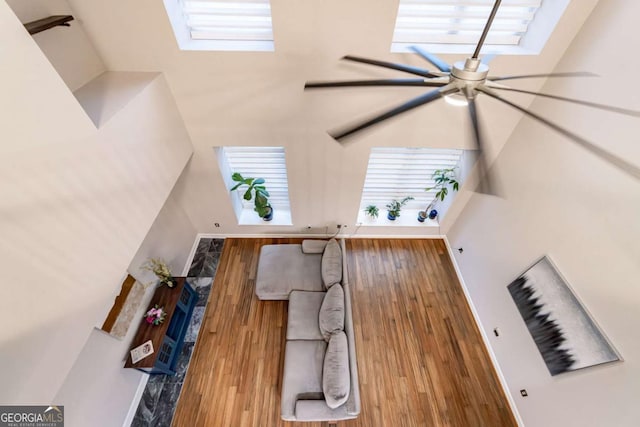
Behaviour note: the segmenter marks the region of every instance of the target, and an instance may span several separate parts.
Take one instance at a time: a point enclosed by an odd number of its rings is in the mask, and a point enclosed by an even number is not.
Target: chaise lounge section
[[[268,245],[262,246],[256,282],[256,293],[261,300],[288,300],[288,315],[281,403],[281,418],[288,421],[336,421],[356,418],[360,412],[360,403],[350,291],[346,263],[345,241],[306,240],[300,245]]]

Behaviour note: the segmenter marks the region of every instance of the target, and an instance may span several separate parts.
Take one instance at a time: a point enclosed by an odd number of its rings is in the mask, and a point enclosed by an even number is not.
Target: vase
[[[427,213],[424,211],[419,211],[417,218],[418,221],[422,223],[423,222],[424,222],[427,217]]]
[[[397,217],[390,212],[388,212],[387,218],[392,221],[394,221],[396,218]]]
[[[161,279],[160,284],[161,285],[165,285],[170,288],[171,288],[175,287],[176,283],[177,283],[175,278],[173,277],[167,277],[169,278]]]
[[[437,210],[434,209],[430,211],[428,216],[430,220],[431,219],[435,219],[436,218],[438,214]]]

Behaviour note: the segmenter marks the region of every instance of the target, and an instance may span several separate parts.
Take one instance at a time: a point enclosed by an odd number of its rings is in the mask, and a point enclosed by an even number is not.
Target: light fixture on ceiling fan
[[[483,150],[484,146],[475,99],[479,94],[484,94],[515,109],[562,134],[589,151],[634,177],[640,180],[640,168],[613,154],[608,152],[576,134],[501,96],[498,91],[506,91],[517,92],[570,102],[636,117],[640,117],[640,112],[581,100],[513,88],[498,82],[528,78],[595,76],[595,74],[586,72],[571,72],[506,76],[489,76],[489,65],[485,63],[478,57],[502,0],[496,0],[474,52],[472,56],[451,66],[436,56],[416,46],[411,46],[412,50],[425,60],[435,66],[440,71],[431,71],[409,65],[393,63],[348,55],[342,59],[396,70],[423,77],[408,79],[389,79],[319,82],[307,82],[304,89],[323,88],[381,86],[412,86],[436,88],[387,111],[377,114],[369,119],[329,134],[335,139],[339,141],[381,122],[443,97],[449,97],[460,103],[465,100],[470,116],[475,141],[480,153],[479,162],[481,178],[477,191],[488,194],[495,194],[496,183],[488,173],[488,162]]]

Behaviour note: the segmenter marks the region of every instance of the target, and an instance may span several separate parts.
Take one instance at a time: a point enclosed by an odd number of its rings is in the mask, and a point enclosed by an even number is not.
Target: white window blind
[[[459,166],[462,150],[452,149],[408,148],[371,148],[366,178],[362,194],[361,210],[370,205],[376,205],[382,212],[390,201],[394,199],[400,200],[407,196],[413,196],[414,200],[408,202],[405,208],[424,210],[433,199],[436,191],[427,192],[423,190],[434,185],[432,174],[436,169],[451,168]]]
[[[475,45],[478,41],[491,11],[494,0],[400,0],[393,39],[393,43],[420,44],[450,44]],[[537,11],[541,6],[543,0],[503,0],[484,45],[518,45],[522,37],[526,32]]]
[[[275,210],[290,210],[288,187],[284,147],[237,147],[222,147],[221,153],[227,168],[223,168],[223,172],[229,175],[225,178],[232,185],[236,182],[231,182],[230,177],[234,172],[238,172],[245,178],[264,178],[266,188],[270,195],[269,202]],[[243,200],[242,192],[238,195],[241,200],[243,209],[253,210],[254,206],[253,200],[249,201]],[[244,185],[241,189],[247,189]]]
[[[274,43],[270,3],[269,0],[164,0],[165,5],[180,48],[184,50],[218,50],[241,51],[274,51]]]

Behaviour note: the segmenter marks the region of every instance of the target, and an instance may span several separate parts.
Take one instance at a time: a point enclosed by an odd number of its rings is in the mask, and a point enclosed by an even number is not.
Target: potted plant
[[[432,177],[434,180],[434,186],[425,189],[425,191],[437,190],[433,200],[430,203],[425,210],[418,213],[418,221],[423,222],[427,218],[434,219],[437,217],[438,213],[436,209],[432,209],[435,204],[438,200],[444,201],[449,192],[448,188],[451,187],[453,191],[458,191],[459,187],[459,183],[457,180],[455,172],[455,168],[449,168],[445,169],[437,169],[432,173]]]
[[[166,317],[167,313],[164,309],[164,307],[160,307],[156,303],[153,308],[152,308],[145,314],[145,318],[146,322],[150,324],[155,326],[159,325],[164,322]]]
[[[368,205],[364,210],[365,214],[372,219],[376,219],[377,218],[379,214],[379,210],[377,206],[373,205]]]
[[[166,285],[171,288],[172,288],[176,285],[176,281],[171,272],[169,268],[164,260],[160,258],[151,258],[141,266],[142,269],[153,272],[157,276],[160,281],[160,285]]]
[[[390,220],[394,220],[400,216],[400,212],[403,206],[409,201],[415,199],[411,196],[408,196],[403,199],[399,201],[395,199],[387,205],[386,206],[388,213],[387,218]]]
[[[229,191],[234,191],[244,184],[248,187],[244,193],[243,198],[248,201],[253,198],[255,207],[254,210],[263,220],[268,221],[272,220],[273,216],[273,209],[268,201],[269,194],[264,186],[265,180],[262,178],[245,178],[238,172],[232,174],[232,180],[238,183]]]

